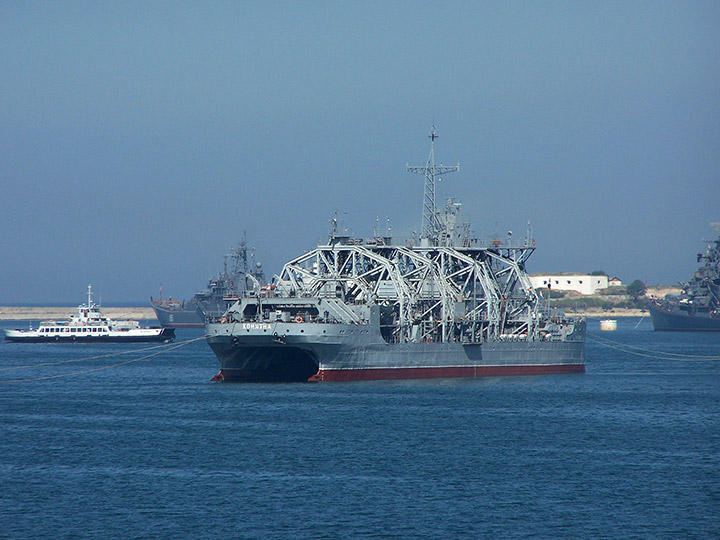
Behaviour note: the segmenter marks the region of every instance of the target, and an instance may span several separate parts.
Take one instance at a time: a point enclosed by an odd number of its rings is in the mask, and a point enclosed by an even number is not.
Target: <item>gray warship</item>
[[[260,288],[265,283],[265,277],[260,263],[253,263],[248,261],[248,249],[245,235],[236,248],[232,248],[224,257],[223,271],[209,280],[206,289],[195,293],[191,299],[179,301],[171,297],[166,299],[161,297],[157,299],[150,298],[151,305],[160,324],[163,328],[204,327],[206,316],[218,316],[225,312],[231,303],[250,289]],[[250,253],[250,258],[254,260],[254,253]]]
[[[435,207],[435,182],[441,176],[459,170],[459,166],[435,165],[434,148],[437,136],[433,127],[428,160],[424,166],[407,168],[425,176],[421,235],[404,241],[378,232],[371,238],[356,238],[340,232],[335,218],[327,242],[285,264],[280,275],[274,276],[271,287],[241,296],[221,317],[207,317],[206,340],[220,362],[220,371],[212,380],[227,381],[332,381],[525,375],[584,372],[585,320],[545,312],[543,299],[532,286],[524,265],[536,247],[529,230],[524,240],[514,241],[511,233],[501,240],[481,241],[471,237],[469,223],[462,221],[460,202],[450,198],[442,212]]]
[[[687,331],[720,332],[720,236],[712,242],[708,242],[705,254],[700,253],[697,257],[697,262],[702,263],[688,282],[682,283],[683,291],[678,295],[666,295],[664,299],[651,299],[648,306],[655,331]],[[711,224],[716,231],[720,233],[720,223]]]

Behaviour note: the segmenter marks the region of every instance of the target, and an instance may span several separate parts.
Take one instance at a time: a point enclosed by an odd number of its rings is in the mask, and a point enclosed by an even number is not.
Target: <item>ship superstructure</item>
[[[585,321],[543,315],[542,300],[531,285],[524,265],[536,247],[530,235],[517,242],[509,232],[506,238],[483,242],[471,236],[469,223],[462,220],[462,203],[450,198],[442,211],[435,209],[434,186],[437,176],[459,169],[434,165],[435,130],[431,131],[431,152],[425,167],[407,167],[411,172],[422,171],[426,178],[421,237],[406,240],[380,235],[362,239],[340,234],[334,221],[328,242],[286,263],[270,289],[240,298],[221,318],[207,320],[207,341],[222,363],[219,378],[226,380],[339,380],[444,377],[571,372],[584,372]]]
[[[720,331],[720,236],[713,241],[708,242],[706,252],[697,255],[697,262],[701,264],[688,282],[682,283],[683,291],[678,295],[667,295],[663,300],[653,299],[648,303],[655,331]],[[720,233],[720,223],[712,223],[713,228]]]
[[[194,294],[192,299],[179,301],[172,298],[164,299],[151,299],[151,305],[159,322],[163,327],[172,328],[193,327],[202,328],[205,324],[205,316],[220,316],[236,299],[250,290],[259,290],[265,283],[265,277],[260,263],[254,262],[254,254],[248,247],[244,234],[241,242],[224,256],[223,269],[217,276],[210,279],[205,289]]]
[[[274,297],[319,301],[326,306],[311,317],[347,324],[369,322],[371,306],[378,307],[382,337],[389,343],[430,342],[470,342],[528,336],[539,338],[540,326],[539,299],[524,269],[525,262],[535,248],[527,241],[518,246],[500,242],[487,246],[461,233],[454,226],[460,213],[460,204],[451,200],[439,220],[441,235],[414,246],[412,241],[400,245],[388,237],[361,239],[332,235],[327,243],[287,263],[275,284]],[[262,309],[266,310],[273,302],[268,297]],[[246,303],[263,304],[252,299],[245,299]]]

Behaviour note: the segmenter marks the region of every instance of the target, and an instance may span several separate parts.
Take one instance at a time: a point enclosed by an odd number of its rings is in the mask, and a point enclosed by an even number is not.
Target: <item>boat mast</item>
[[[435,199],[435,186],[436,176],[443,174],[454,172],[459,170],[459,164],[455,166],[451,166],[435,165],[434,152],[434,142],[437,137],[434,124],[428,137],[431,139],[431,147],[428,159],[424,166],[405,166],[408,172],[423,174],[425,178],[424,187],[423,210],[422,219],[421,240],[427,238],[430,245],[436,245],[438,239],[440,226],[438,222]]]

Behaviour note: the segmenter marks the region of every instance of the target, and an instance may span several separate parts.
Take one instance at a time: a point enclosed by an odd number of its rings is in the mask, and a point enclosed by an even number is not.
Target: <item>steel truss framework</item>
[[[352,311],[353,306],[378,305],[384,312],[385,339],[395,342],[424,341],[451,341],[474,342],[501,339],[533,340],[538,338],[539,299],[523,266],[535,247],[509,247],[477,248],[384,246],[337,243],[319,247],[285,264],[280,276],[276,276],[277,294],[290,297],[335,298]]]

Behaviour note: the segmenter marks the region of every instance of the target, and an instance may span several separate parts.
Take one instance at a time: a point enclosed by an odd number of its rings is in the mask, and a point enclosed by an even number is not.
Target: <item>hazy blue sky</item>
[[[52,2],[0,2],[0,303],[80,302],[90,282],[104,301],[147,301],[163,283],[165,296],[188,297],[222,267],[222,255],[246,233],[268,275],[327,235],[333,210],[341,211],[352,234],[371,235],[377,216],[401,236],[420,228],[423,177],[405,172],[406,163],[422,165],[428,156],[430,125],[437,125],[436,161],[462,166],[440,184],[437,197],[458,196],[478,235],[513,230],[517,237],[531,221],[538,248],[528,264],[530,272],[603,270],[628,282],[637,278],[664,285],[689,278],[704,240],[716,237],[708,223],[720,220],[720,2],[637,2],[476,2]]]

